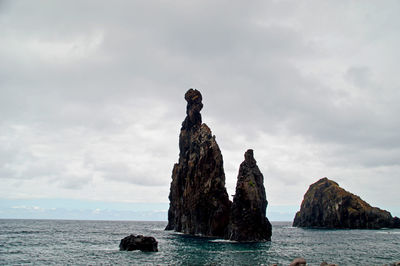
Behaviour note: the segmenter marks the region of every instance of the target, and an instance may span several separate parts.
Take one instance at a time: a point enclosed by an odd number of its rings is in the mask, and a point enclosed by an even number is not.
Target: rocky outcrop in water
[[[338,266],[338,265],[333,263],[329,263],[324,261],[324,262],[321,263],[320,266]]]
[[[264,185],[264,178],[258,167],[253,155],[253,150],[249,149],[244,155],[245,159],[240,165],[235,195],[234,195],[230,218],[228,238],[231,240],[242,241],[267,241],[271,240],[272,228],[270,223],[266,217],[266,208],[268,203],[266,197]]]
[[[225,176],[223,166],[223,159],[218,145],[208,126],[202,123],[200,111],[203,108],[201,92],[191,89],[184,95],[187,103],[186,117],[182,124],[179,140],[179,147],[180,151],[178,163],[174,165],[169,198],[170,200],[170,207],[168,213],[168,224],[165,230],[173,230],[190,234],[195,235],[213,236],[222,237],[226,234],[227,226],[229,222],[229,215],[231,204],[225,186]]]
[[[182,124],[179,140],[179,162],[174,165],[169,197],[170,203],[168,214],[168,224],[165,230],[173,230],[189,234],[226,238],[241,241],[261,241],[270,240],[271,234],[271,225],[265,216],[267,203],[263,181],[263,177],[259,170],[253,157],[253,151],[246,152],[245,159],[240,168],[236,192],[232,209],[231,208],[232,203],[229,199],[225,186],[225,178],[222,155],[217,143],[208,126],[202,122],[202,118],[200,112],[203,106],[201,92],[191,89],[184,94],[187,102],[186,117]]]
[[[400,228],[400,218],[398,217],[394,217],[393,220],[393,228]]]
[[[158,251],[158,243],[154,237],[139,235],[131,235],[122,239],[119,246],[120,250],[133,251],[133,250],[150,251],[154,252]]]
[[[290,264],[289,266],[305,266],[307,264],[305,259],[303,258],[295,258]]]
[[[335,228],[366,229],[392,228],[397,226],[398,218],[393,218],[391,214],[387,211],[371,206],[359,197],[343,189],[335,182],[325,177],[310,186],[304,197],[300,211],[296,213],[293,226],[300,227]]]

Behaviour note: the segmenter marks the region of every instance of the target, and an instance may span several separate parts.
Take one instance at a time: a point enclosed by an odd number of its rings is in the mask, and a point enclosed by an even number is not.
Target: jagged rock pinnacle
[[[170,200],[170,206],[168,214],[168,224],[166,229],[196,235],[215,236],[222,237],[226,234],[227,226],[229,222],[229,213],[231,204],[225,186],[225,178],[222,155],[217,143],[208,126],[202,123],[200,111],[203,106],[201,92],[191,89],[184,94],[187,102],[186,118],[182,124],[179,140],[179,146],[180,150],[179,161],[173,168],[172,179],[169,198]]]
[[[189,129],[195,126],[200,126],[202,122],[202,118],[200,112],[203,107],[202,100],[202,96],[201,94],[198,90],[190,89],[186,92],[185,97],[186,102],[187,100],[187,107],[186,112],[187,116],[182,125],[183,128],[188,129]]]
[[[254,158],[254,154],[252,149],[250,149],[246,151],[244,156],[245,158],[245,162],[249,167],[253,167],[256,166],[256,160]]]
[[[233,199],[233,203],[231,209],[230,221],[228,233],[228,238],[232,240],[241,241],[267,241],[271,240],[272,228],[270,223],[266,217],[266,208],[268,203],[263,182],[263,176],[257,165],[253,155],[253,150],[249,149],[244,155],[245,159],[240,166],[236,188],[236,192]]]
[[[191,89],[186,92],[185,97],[187,104],[186,112],[187,116],[183,122],[179,137],[179,162],[174,165],[169,197],[170,203],[168,214],[168,224],[165,230],[173,230],[189,234],[218,237],[223,237],[239,241],[261,241],[270,240],[271,234],[271,225],[265,216],[267,203],[263,181],[263,176],[258,168],[253,155],[253,150],[248,150],[245,154],[245,160],[240,167],[238,181],[233,205],[229,200],[225,185],[225,178],[222,155],[218,145],[209,127],[203,123],[200,112],[203,107],[201,93],[197,90]]]

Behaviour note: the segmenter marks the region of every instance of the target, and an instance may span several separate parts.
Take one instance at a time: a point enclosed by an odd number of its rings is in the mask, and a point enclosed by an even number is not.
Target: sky
[[[0,218],[24,218],[166,220],[172,169],[179,157],[178,137],[186,109],[184,94],[190,87],[200,90],[203,96],[202,120],[212,129],[223,155],[228,195],[234,194],[238,170],[245,151],[251,147],[263,175],[268,201],[267,216],[272,220],[292,220],[309,185],[326,176],[373,205],[387,210],[400,217],[400,84],[398,72],[400,65],[400,22],[398,1],[237,1],[233,0],[175,1],[102,1],[0,0]]]

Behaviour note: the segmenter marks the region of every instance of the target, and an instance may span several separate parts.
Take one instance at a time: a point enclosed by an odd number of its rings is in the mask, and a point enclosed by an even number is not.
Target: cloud
[[[185,114],[184,92],[191,87],[200,89],[204,98],[203,121],[209,125],[216,136],[224,157],[229,194],[233,194],[239,165],[247,148],[253,148],[260,167],[264,174],[270,205],[298,205],[309,184],[324,175],[341,182],[350,191],[354,190],[374,202],[385,205],[400,201],[394,189],[398,185],[400,145],[399,133],[400,93],[397,76],[398,62],[394,56],[399,48],[397,2],[381,3],[366,1],[362,6],[355,2],[344,3],[311,1],[306,3],[279,1],[254,1],[244,4],[239,1],[165,2],[83,1],[78,5],[69,2],[29,1],[2,1],[0,11],[0,118],[0,177],[2,181],[1,196],[9,198],[62,197],[128,201],[167,201],[171,170],[178,157],[178,133]],[[391,185],[375,184],[380,178]]]
[[[46,210],[38,206],[28,206],[22,205],[20,206],[13,206],[10,208],[15,209],[19,209],[26,210],[30,212],[43,212]]]
[[[18,218],[41,219],[81,219],[104,220],[118,220],[167,221],[167,214],[168,204],[164,203],[114,203],[98,201],[74,200],[61,200],[57,199],[45,200],[2,200],[0,203],[0,218]]]

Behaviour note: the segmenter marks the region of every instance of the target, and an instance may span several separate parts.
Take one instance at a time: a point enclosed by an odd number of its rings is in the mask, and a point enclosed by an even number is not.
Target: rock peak
[[[264,178],[257,165],[253,155],[253,149],[248,149],[245,154],[245,161],[240,166],[236,188],[236,192],[233,199],[233,203],[231,208],[231,212],[228,236],[229,240],[244,241],[267,241],[271,240],[272,228],[270,223],[266,217],[266,208],[268,203],[266,197],[265,189],[263,184]]]
[[[318,182],[317,180],[317,183],[322,182],[331,181],[326,177],[321,178]]]
[[[187,116],[185,120],[182,125],[182,127],[186,129],[191,129],[189,128],[200,126],[202,122],[202,118],[200,112],[203,107],[202,100],[202,96],[200,92],[200,91],[190,88],[185,94],[185,100],[187,101],[187,105],[186,112]]]
[[[253,167],[256,166],[256,160],[254,158],[254,153],[252,149],[249,149],[245,152],[244,156],[245,160],[244,162],[248,164],[249,167]]]
[[[189,103],[187,104],[200,103],[202,102],[202,96],[200,92],[200,91],[190,88],[185,94],[185,100]]]
[[[335,186],[339,187],[339,184],[336,182],[327,178],[328,177],[323,177],[313,184],[310,186],[315,186],[324,185],[326,187],[331,186]]]

